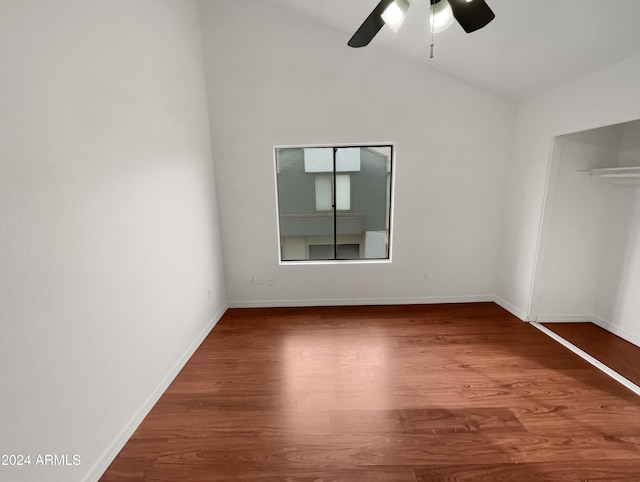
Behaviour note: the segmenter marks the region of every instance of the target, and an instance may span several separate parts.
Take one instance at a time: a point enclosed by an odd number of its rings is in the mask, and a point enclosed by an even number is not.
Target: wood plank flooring
[[[520,321],[493,303],[472,304],[260,309],[231,309],[225,314],[104,474],[101,481],[252,481],[325,482],[520,481],[640,481],[640,398],[535,328]]]
[[[640,387],[640,348],[592,323],[588,322],[572,323],[544,323],[544,326],[606,365]]]

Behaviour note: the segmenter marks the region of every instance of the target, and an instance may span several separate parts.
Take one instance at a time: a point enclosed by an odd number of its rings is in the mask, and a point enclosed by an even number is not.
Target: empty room
[[[0,0],[0,479],[14,482],[217,481],[638,481],[640,472],[640,83],[640,3],[636,0],[236,0]]]

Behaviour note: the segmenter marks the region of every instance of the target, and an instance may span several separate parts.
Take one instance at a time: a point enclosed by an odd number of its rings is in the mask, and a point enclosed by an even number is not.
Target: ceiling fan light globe
[[[410,6],[409,0],[394,0],[384,11],[381,16],[386,25],[390,27],[395,32],[397,32],[403,23]]]
[[[447,0],[441,0],[437,3],[430,6],[430,19],[429,23],[433,33],[438,33],[443,31],[449,27],[453,22],[454,18],[452,9]]]

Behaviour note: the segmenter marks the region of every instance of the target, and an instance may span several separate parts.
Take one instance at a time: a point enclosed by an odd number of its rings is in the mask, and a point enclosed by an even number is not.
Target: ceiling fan
[[[455,19],[468,34],[486,26],[496,16],[484,0],[430,0],[430,22],[432,33],[436,33],[448,27]],[[411,4],[412,0],[381,0],[348,42],[348,46],[356,48],[367,46],[386,23],[395,33],[402,24]]]

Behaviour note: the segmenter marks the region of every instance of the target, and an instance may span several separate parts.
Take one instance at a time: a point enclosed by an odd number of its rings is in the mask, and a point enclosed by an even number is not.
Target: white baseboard
[[[402,298],[376,298],[322,299],[273,300],[228,301],[229,308],[257,308],[280,307],[302,307],[325,306],[349,306],[372,305],[392,305],[415,304],[434,304],[457,303],[488,302],[493,302],[495,298],[493,295],[473,295],[469,296],[452,296],[430,297]]]
[[[515,307],[515,306],[503,299],[498,296],[494,296],[492,301],[493,301],[501,307],[509,312],[518,318],[523,321],[527,321],[527,314],[523,311]]]
[[[590,321],[604,329],[637,346],[640,347],[640,336],[629,331],[623,328],[617,326],[611,322],[604,319],[596,315],[592,315],[592,317]]]
[[[541,323],[558,323],[581,322],[592,322],[594,315],[589,314],[567,315],[559,315],[543,314],[541,315],[536,315],[534,321]]]
[[[82,480],[85,482],[98,481],[147,415],[199,346],[221,318],[229,306],[225,303],[201,331],[195,339],[162,380],[113,441],[99,458]]]

